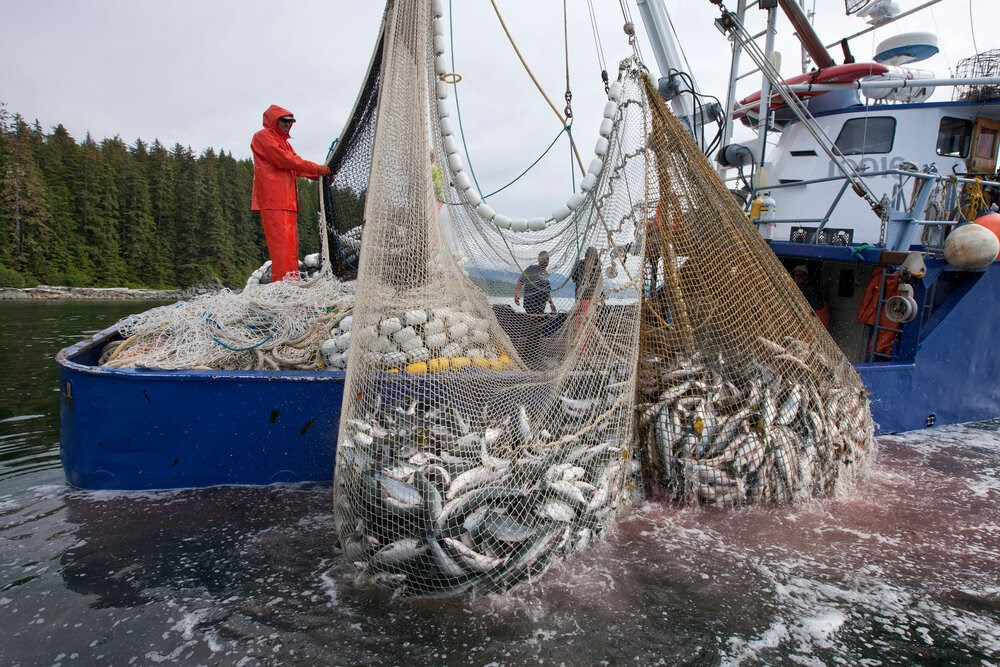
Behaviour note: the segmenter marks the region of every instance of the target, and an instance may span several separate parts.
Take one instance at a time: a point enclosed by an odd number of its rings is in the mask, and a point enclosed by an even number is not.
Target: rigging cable
[[[559,119],[563,127],[566,127],[568,120],[558,110],[544,91],[522,55],[513,38],[498,8],[495,0],[491,0],[491,3],[503,29],[508,39],[520,61],[534,84]],[[571,142],[571,147],[577,162],[582,173],[585,173],[583,163],[576,146]]]
[[[600,36],[593,5],[593,0],[587,0],[590,20],[595,44],[595,50],[598,60],[598,64],[601,71],[602,80],[604,84],[606,95],[609,91],[609,76],[607,70],[605,55],[603,51],[603,45]]]
[[[973,19],[973,10],[972,1],[974,0],[969,0],[969,16],[970,28],[971,36],[975,54],[979,54],[978,46],[976,40],[975,27]]]
[[[464,133],[464,129],[460,107],[458,93],[457,80],[453,80],[451,83],[455,97],[455,103],[459,129],[462,140],[463,148],[471,177],[476,186],[477,191],[482,192],[482,188],[479,184],[469,155],[468,148]],[[453,13],[451,0],[449,0],[449,29],[451,68],[453,72],[457,71],[455,66],[454,30],[453,27]]]
[[[555,138],[537,159],[512,180],[498,189],[488,194],[481,195],[484,200],[499,193],[515,183],[526,174],[544,158],[560,138],[563,132],[569,132],[569,126],[566,126],[559,132]]]
[[[575,177],[575,171],[573,167],[573,150],[575,145],[572,136],[571,127],[573,118],[572,105],[572,96],[570,76],[568,38],[568,23],[567,0],[563,0],[564,45],[565,68],[566,82],[565,100],[566,102],[565,113],[567,120],[566,128],[570,146],[570,159],[571,191],[576,192]],[[582,174],[584,172],[582,162],[580,166]]]

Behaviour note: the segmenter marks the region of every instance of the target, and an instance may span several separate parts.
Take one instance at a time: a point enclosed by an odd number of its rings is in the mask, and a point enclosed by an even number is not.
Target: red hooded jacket
[[[279,128],[277,122],[280,117],[294,115],[289,111],[276,105],[271,105],[263,114],[263,129],[254,134],[251,143],[254,162],[254,177],[252,195],[251,210],[271,209],[293,211],[298,211],[297,188],[297,176],[315,179],[321,174],[326,172],[324,166],[300,158],[288,142],[290,135]]]

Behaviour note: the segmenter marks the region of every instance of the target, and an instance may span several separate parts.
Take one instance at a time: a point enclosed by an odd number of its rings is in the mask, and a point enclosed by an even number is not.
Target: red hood
[[[285,116],[292,116],[294,119],[294,114],[288,110],[276,105],[272,105],[263,113],[263,127],[274,130],[287,137],[289,134],[280,130],[277,124],[278,118]]]

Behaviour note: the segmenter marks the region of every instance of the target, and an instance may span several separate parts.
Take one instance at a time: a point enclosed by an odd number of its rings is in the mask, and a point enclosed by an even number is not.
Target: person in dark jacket
[[[547,269],[549,262],[549,252],[541,251],[538,256],[537,264],[530,265],[522,273],[515,286],[514,304],[520,305],[523,291],[523,306],[528,316],[524,355],[526,363],[537,368],[545,358],[541,348],[541,334],[544,323],[544,315],[546,304],[550,305],[553,313],[558,312],[551,295],[551,285]]]
[[[254,165],[254,176],[251,209],[260,212],[271,261],[272,282],[284,279],[299,280],[297,214],[298,208],[297,177],[305,177],[314,180],[331,172],[328,167],[300,158],[289,143],[290,131],[296,121],[291,111],[272,104],[263,114],[263,129],[254,134],[251,143]]]
[[[515,286],[514,304],[520,305],[523,290],[525,312],[529,314],[540,315],[544,313],[546,304],[551,306],[552,312],[556,313],[557,309],[551,297],[551,285],[547,269],[549,262],[549,252],[541,251],[538,256],[537,264],[530,265],[522,273]]]

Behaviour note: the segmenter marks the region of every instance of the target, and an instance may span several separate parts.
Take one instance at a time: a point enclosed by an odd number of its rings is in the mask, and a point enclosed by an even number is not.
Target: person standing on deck
[[[291,112],[277,105],[272,105],[263,113],[263,129],[254,134],[251,143],[254,165],[254,176],[251,209],[260,212],[271,261],[272,282],[288,278],[292,280],[299,280],[297,214],[298,210],[297,177],[305,177],[313,180],[330,173],[329,167],[299,158],[289,143],[290,131],[296,120]]]
[[[541,333],[544,322],[543,316],[546,304],[550,305],[553,313],[557,313],[557,308],[551,296],[551,285],[547,269],[549,262],[549,252],[541,251],[538,256],[537,264],[530,265],[522,273],[515,286],[514,303],[520,305],[523,290],[524,308],[528,316],[526,343],[526,360],[530,365],[537,366],[543,360],[540,345]]]
[[[579,316],[586,315],[589,311],[591,303],[594,299],[600,299],[603,291],[603,277],[601,264],[598,251],[593,247],[588,247],[582,260],[578,260],[572,272],[571,277],[575,284],[575,297]]]

